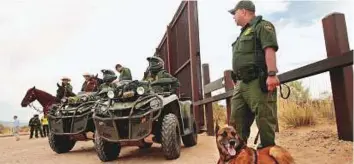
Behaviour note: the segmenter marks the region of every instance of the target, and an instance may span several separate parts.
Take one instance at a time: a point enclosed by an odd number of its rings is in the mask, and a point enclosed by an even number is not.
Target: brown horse
[[[55,97],[48,93],[41,90],[35,88],[35,86],[29,89],[28,90],[21,103],[22,108],[23,107],[26,107],[31,103],[36,100],[40,103],[43,108],[44,115],[45,113],[46,115],[50,107],[54,104],[59,102],[59,100]]]

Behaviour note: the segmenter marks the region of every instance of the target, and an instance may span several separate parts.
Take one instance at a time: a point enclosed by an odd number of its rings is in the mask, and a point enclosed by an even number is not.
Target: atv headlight
[[[114,99],[114,92],[112,91],[108,91],[107,94],[108,98],[112,99],[113,97]]]
[[[103,106],[100,107],[100,111],[104,112],[108,110],[107,109],[108,107],[103,105]]]
[[[60,113],[59,109],[55,111],[55,114],[57,117]]]
[[[142,87],[138,87],[136,91],[139,95],[143,95],[145,93],[145,89]]]
[[[99,107],[100,109],[100,111],[105,112],[106,112],[109,107],[109,101],[107,101],[103,103],[104,104]]]
[[[160,104],[159,100],[157,99],[153,99],[155,100],[150,101],[150,107],[153,109],[155,109],[159,108]]]
[[[66,103],[67,102],[67,98],[62,98],[61,101],[62,103]]]
[[[81,100],[84,102],[88,101],[88,97],[87,96],[83,96],[82,98],[81,96]]]

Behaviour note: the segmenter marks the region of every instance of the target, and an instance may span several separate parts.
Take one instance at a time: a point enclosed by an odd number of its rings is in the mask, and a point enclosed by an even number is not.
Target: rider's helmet
[[[164,62],[160,57],[154,56],[150,57],[147,58],[147,59],[149,63],[149,67],[148,70],[152,72],[158,72],[163,69],[164,65]]]
[[[117,77],[115,73],[113,73],[115,72],[111,70],[107,70],[104,69],[100,71],[103,73],[103,82],[108,83],[110,83],[117,79]]]

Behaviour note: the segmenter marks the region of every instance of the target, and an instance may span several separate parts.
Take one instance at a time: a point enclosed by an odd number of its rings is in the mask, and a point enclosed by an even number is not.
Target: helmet
[[[156,56],[151,56],[153,57],[148,57],[147,59],[149,63],[149,67],[148,70],[154,72],[156,72],[162,70],[164,66],[164,62],[161,58]]]
[[[117,79],[117,77],[114,72],[115,71],[109,70],[101,70],[101,71],[103,74],[103,82],[108,83],[106,82],[110,83]]]

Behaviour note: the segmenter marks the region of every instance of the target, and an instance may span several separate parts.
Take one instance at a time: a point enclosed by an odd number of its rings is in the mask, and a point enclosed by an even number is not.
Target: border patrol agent
[[[147,60],[149,63],[149,67],[147,68],[148,72],[145,73],[144,76],[143,80],[153,82],[150,84],[154,85],[159,86],[162,91],[166,92],[168,91],[174,93],[178,92],[177,91],[177,89],[180,85],[179,80],[167,72],[164,68],[164,62],[161,58],[156,56],[151,56],[153,57],[148,57]],[[166,85],[166,84],[170,84],[171,85]]]
[[[117,64],[115,68],[116,68],[117,72],[121,73],[120,74],[119,79],[118,77],[119,81],[126,80],[132,80],[132,77],[130,69],[122,66],[121,64]]]
[[[275,145],[275,132],[277,116],[277,95],[276,88],[279,84],[279,80],[276,75],[277,71],[275,53],[278,49],[275,29],[272,23],[262,19],[262,16],[255,16],[255,6],[253,2],[248,0],[241,0],[235,7],[229,11],[234,17],[236,24],[242,27],[240,35],[232,45],[233,60],[232,58],[233,72],[232,77],[234,82],[238,81],[235,87],[235,90],[232,99],[230,124],[239,132],[243,140],[246,142],[250,134],[250,127],[255,119],[259,129],[261,142],[257,149]]]
[[[108,69],[104,69],[100,71],[103,73],[103,85],[102,83],[99,87],[99,91],[100,91],[105,88],[108,87],[114,87],[112,88],[116,87],[115,83],[112,82],[115,81],[117,78],[116,73],[115,75],[114,71]]]

